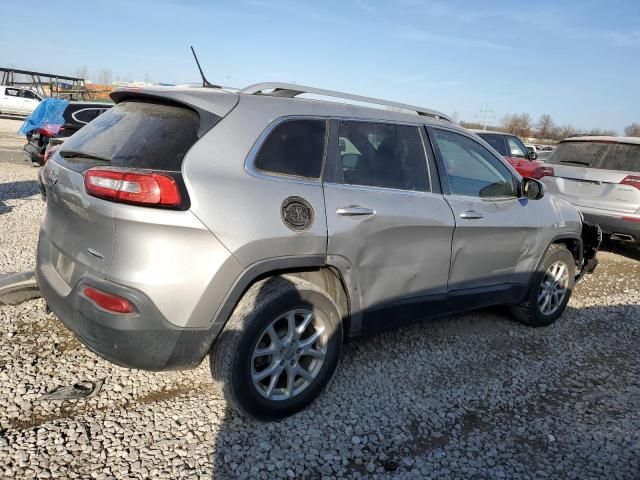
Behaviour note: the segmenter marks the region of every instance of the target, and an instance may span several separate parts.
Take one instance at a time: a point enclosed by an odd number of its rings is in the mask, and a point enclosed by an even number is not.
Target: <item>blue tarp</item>
[[[22,126],[18,132],[18,135],[25,135],[30,132],[37,129],[46,127],[55,133],[57,133],[64,123],[63,113],[70,101],[60,99],[48,98],[41,101],[36,108],[25,120]]]

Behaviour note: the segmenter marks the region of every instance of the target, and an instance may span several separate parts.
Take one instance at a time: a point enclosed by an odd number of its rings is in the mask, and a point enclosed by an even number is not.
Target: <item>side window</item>
[[[339,123],[338,142],[338,166],[337,179],[345,184],[399,189],[417,191],[429,191],[429,182],[426,157],[418,127],[379,123],[371,123],[355,121],[343,121]]]
[[[309,178],[319,178],[321,173],[325,147],[326,120],[288,120],[275,127],[261,147],[254,161],[254,165],[257,169],[267,172]]]
[[[10,88],[6,88],[5,91],[5,95],[9,96],[18,97],[19,97],[19,91],[18,89]]]
[[[518,140],[512,137],[507,137],[510,152],[510,156],[514,157],[523,158],[527,158],[526,149]]]
[[[434,129],[436,142],[440,151],[444,164],[450,188],[452,194],[466,196],[488,198],[501,198],[517,196],[513,175],[505,165],[479,143],[466,136],[445,130]]]
[[[33,93],[32,92],[27,90],[23,90],[22,93],[22,95],[23,97],[28,99],[39,100],[39,98]]]

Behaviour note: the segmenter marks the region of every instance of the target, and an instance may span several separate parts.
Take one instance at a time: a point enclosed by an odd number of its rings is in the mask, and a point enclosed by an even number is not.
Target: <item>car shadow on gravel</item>
[[[640,452],[640,369],[639,358],[640,304],[629,303],[576,308],[571,305],[554,325],[544,328],[529,328],[513,320],[506,309],[492,308],[436,319],[353,341],[346,345],[341,363],[330,386],[311,406],[291,417],[271,423],[244,418],[228,408],[212,449],[213,478],[369,478],[374,474],[381,478],[603,478],[606,472],[618,472],[621,478],[635,478]]]
[[[605,251],[617,254],[628,258],[633,260],[640,261],[640,244],[636,243],[620,242],[609,240],[604,242],[600,248],[601,251]]]
[[[6,204],[7,201],[24,199],[39,194],[39,189],[38,182],[34,180],[24,180],[8,183],[0,183],[0,214],[4,214],[9,212],[12,210],[12,206]]]

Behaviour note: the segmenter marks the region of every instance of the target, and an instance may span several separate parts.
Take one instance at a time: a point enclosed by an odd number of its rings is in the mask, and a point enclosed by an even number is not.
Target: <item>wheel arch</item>
[[[311,255],[309,256],[286,257],[270,259],[259,262],[249,267],[242,272],[228,293],[223,303],[215,314],[213,321],[213,326],[219,333],[228,320],[245,293],[256,283],[267,278],[284,275],[296,277],[316,285],[324,291],[335,301],[342,319],[345,335],[348,337],[352,327],[351,320],[351,297],[343,275],[339,268],[327,264],[325,255]]]
[[[579,234],[571,234],[565,233],[553,238],[550,243],[546,247],[540,260],[542,262],[546,253],[552,245],[556,244],[563,245],[570,251],[578,268],[582,263],[583,255],[583,242]]]

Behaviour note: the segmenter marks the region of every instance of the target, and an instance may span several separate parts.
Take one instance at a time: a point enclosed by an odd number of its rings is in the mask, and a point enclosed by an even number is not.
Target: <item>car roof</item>
[[[607,136],[579,136],[575,137],[570,137],[562,140],[560,143],[571,142],[605,142],[610,143],[633,144],[640,144],[640,137],[629,137]]]
[[[468,130],[477,134],[489,134],[494,135],[513,136],[517,136],[517,135],[505,132],[493,131],[477,129],[468,129]]]
[[[253,101],[262,105],[266,102],[273,102],[278,104],[289,103],[291,115],[306,115],[313,111],[317,111],[319,115],[364,119],[388,120],[396,122],[417,123],[445,126],[463,132],[467,130],[450,121],[447,116],[435,111],[398,103],[378,100],[384,104],[377,103],[378,108],[364,104],[356,98],[379,100],[347,94],[343,97],[335,97],[342,99],[346,98],[359,103],[355,104],[337,100],[332,101],[315,98],[300,98],[293,95],[299,93],[307,93],[306,91],[298,92],[298,89],[307,89],[317,91],[340,94],[342,92],[335,92],[296,85],[280,84],[258,84],[241,90],[229,87],[212,88],[188,84],[176,86],[126,87],[117,89],[112,92],[111,97],[116,103],[132,96],[141,95],[159,96],[180,101],[179,99],[189,95],[200,97],[206,96],[214,100],[216,96],[235,96],[244,101]],[[297,90],[281,90],[293,93],[292,95],[282,94],[277,89],[272,93],[263,93],[251,87],[258,87],[280,85],[295,88]],[[312,91],[308,93],[315,95]]]

